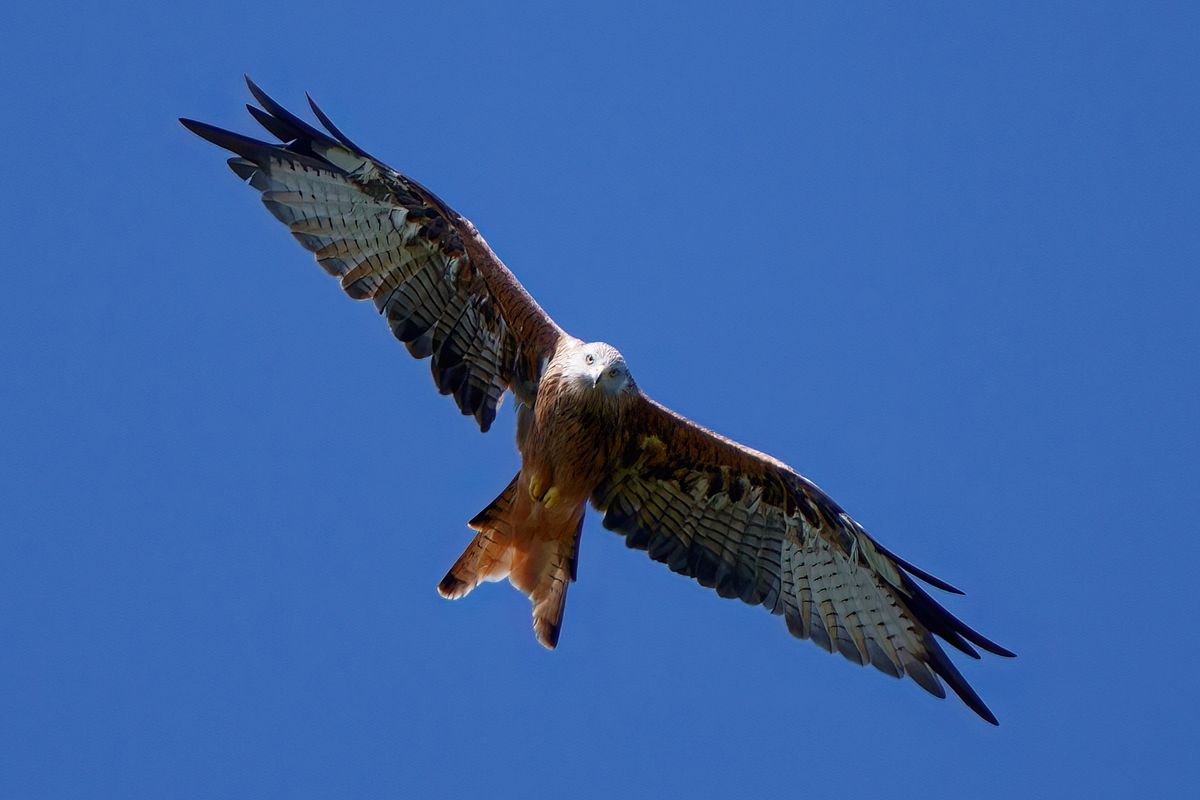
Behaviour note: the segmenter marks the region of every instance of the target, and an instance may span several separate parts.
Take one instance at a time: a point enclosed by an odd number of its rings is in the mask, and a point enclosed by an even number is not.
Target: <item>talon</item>
[[[545,492],[541,500],[544,508],[548,509],[554,506],[557,502],[559,498],[559,493],[557,487],[552,487]]]
[[[536,502],[540,502],[546,493],[541,484],[541,482],[537,476],[532,476],[529,481],[528,489],[530,498]]]

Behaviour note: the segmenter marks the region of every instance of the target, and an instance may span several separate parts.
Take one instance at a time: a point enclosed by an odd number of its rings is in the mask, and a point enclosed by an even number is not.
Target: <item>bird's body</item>
[[[534,493],[558,494],[562,502],[574,501],[584,503],[603,476],[622,414],[639,395],[633,382],[611,387],[604,382],[607,370],[619,369],[626,376],[624,364],[616,350],[606,345],[591,345],[568,339],[560,346],[547,366],[541,383],[547,399],[532,409],[523,408],[518,411],[529,419],[519,426],[518,447],[534,485]]]
[[[508,578],[534,602],[534,629],[540,642],[551,649],[557,645],[567,586],[575,579],[578,541],[588,500],[602,480],[621,436],[623,414],[639,397],[619,352],[604,343],[587,344],[563,335],[542,374],[539,393],[545,397],[532,408],[522,405],[518,410],[517,443],[523,462],[519,473],[501,496],[470,523],[479,533],[439,585],[441,595],[452,599],[464,596],[481,581]]]
[[[580,531],[588,503],[603,513],[603,525],[625,536],[625,543],[727,597],[735,597],[783,616],[791,633],[894,676],[908,675],[929,692],[944,697],[940,677],[983,719],[996,720],[946,655],[935,636],[975,658],[973,644],[998,655],[1012,654],[966,626],[930,597],[915,579],[945,590],[958,591],[886,550],[821,490],[782,462],[711,432],[652,401],[635,383],[622,355],[607,343],[585,343],[565,333],[532,299],[471,224],[421,185],[375,159],[344,136],[313,103],[312,108],[329,133],[317,131],[249,84],[264,110],[248,107],[255,118],[284,144],[271,144],[186,119],[187,128],[236,154],[229,166],[261,193],[264,204],[354,299],[370,299],[414,357],[430,359],[435,384],[486,432],[506,391],[516,395],[520,470],[493,502],[468,523],[477,534],[437,587],[444,597],[461,598],[481,582],[506,578],[531,598],[536,638],[552,649],[558,642],[567,587],[575,579]]]

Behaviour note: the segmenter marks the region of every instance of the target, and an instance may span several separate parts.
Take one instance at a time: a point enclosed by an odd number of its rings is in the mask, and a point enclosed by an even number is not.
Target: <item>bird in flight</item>
[[[776,459],[714,433],[660,405],[641,391],[620,351],[606,343],[581,341],[562,330],[524,289],[471,223],[416,181],[378,161],[346,137],[309,97],[322,132],[283,108],[247,78],[248,88],[261,107],[247,106],[251,115],[280,143],[269,143],[189,119],[179,120],[195,134],[233,153],[228,166],[260,194],[266,207],[354,300],[369,299],[413,357],[429,358],[436,387],[487,432],[506,391],[514,394],[520,469],[495,500],[467,523],[476,535],[437,587],[443,598],[463,598],[482,582],[506,579],[532,600],[534,634],[543,646],[554,649],[560,637],[567,588],[576,578],[580,534],[588,502],[626,543],[727,598],[737,598],[782,616],[790,633],[896,677],[909,676],[926,691],[944,698],[943,680],[977,715],[996,725],[996,718],[950,660],[938,639],[977,659],[976,646],[1001,657],[1014,655],[967,626],[933,599],[917,580],[947,592],[962,592],[888,551],[812,482]]]

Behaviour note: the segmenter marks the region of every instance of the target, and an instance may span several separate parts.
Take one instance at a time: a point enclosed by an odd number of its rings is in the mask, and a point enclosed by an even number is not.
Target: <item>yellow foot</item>
[[[559,493],[557,488],[552,486],[544,486],[541,481],[537,476],[530,477],[529,488],[529,494],[532,500],[542,504],[544,508],[549,508],[556,504],[559,497]]]
[[[545,491],[538,476],[535,475],[530,477],[528,488],[530,498],[536,502],[540,502],[545,493]]]

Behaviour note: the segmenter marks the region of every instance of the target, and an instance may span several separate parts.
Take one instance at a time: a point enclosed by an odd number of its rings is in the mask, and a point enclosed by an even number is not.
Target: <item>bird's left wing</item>
[[[945,590],[958,590],[889,553],[820,489],[785,464],[707,430],[643,396],[623,416],[621,434],[604,479],[591,497],[607,528],[623,534],[629,547],[646,550],[650,557],[729,598],[738,598],[784,616],[790,633],[896,677],[908,675],[931,694],[944,696],[939,676],[980,716],[995,724],[994,716],[945,654],[934,635],[978,659],[970,643],[1000,655],[1013,655],[960,622],[915,582],[914,576]]]
[[[452,395],[464,415],[473,415],[484,432],[489,428],[505,390],[510,388],[525,405],[533,406],[542,365],[547,362],[563,332],[522,287],[470,223],[420,184],[370,156],[341,133],[310,99],[310,105],[328,132],[319,131],[283,108],[247,79],[251,92],[263,108],[247,107],[253,117],[283,144],[268,143],[192,120],[180,120],[189,130],[237,155],[228,162],[233,171],[262,193],[262,201],[329,273],[340,278],[343,290],[354,299],[371,299],[394,333],[416,358],[432,357],[431,370],[440,392]]]

